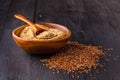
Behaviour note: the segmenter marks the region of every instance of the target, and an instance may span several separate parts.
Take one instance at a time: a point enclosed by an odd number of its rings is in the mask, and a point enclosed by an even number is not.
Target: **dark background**
[[[120,57],[119,59],[120,53],[120,0],[0,0],[0,80],[116,80],[120,80]],[[98,69],[100,70],[98,74],[94,71],[93,71],[88,74],[76,74],[80,76],[80,78],[72,78],[72,73],[68,74],[64,74],[64,72],[60,72],[59,74],[53,74],[53,71],[48,69],[44,67],[40,61],[39,61],[41,56],[36,56],[30,55],[25,52],[16,45],[13,41],[11,34],[12,30],[17,27],[24,24],[23,22],[14,18],[14,13],[18,13],[22,14],[30,19],[34,22],[38,22],[42,21],[53,22],[64,25],[71,29],[72,33],[71,41],[77,41],[84,44],[90,44],[99,46],[103,46],[103,49],[112,48],[114,49],[106,52],[109,55],[105,56],[111,60],[109,62],[105,61],[106,65],[104,67],[105,71],[102,69]],[[89,75],[94,75],[97,77],[94,79],[95,78],[90,78]]]

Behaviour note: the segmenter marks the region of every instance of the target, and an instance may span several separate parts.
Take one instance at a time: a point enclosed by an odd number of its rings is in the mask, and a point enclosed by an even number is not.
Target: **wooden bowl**
[[[66,44],[69,40],[71,35],[71,31],[66,27],[62,25],[57,24],[53,23],[43,22],[42,23],[38,23],[36,24],[41,24],[49,27],[58,29],[66,33],[66,36],[61,39],[51,40],[25,40],[19,37],[19,35],[24,28],[25,27],[28,25],[24,25],[17,28],[13,30],[12,35],[15,42],[18,46],[27,52],[33,54],[45,54],[54,53],[55,52]]]

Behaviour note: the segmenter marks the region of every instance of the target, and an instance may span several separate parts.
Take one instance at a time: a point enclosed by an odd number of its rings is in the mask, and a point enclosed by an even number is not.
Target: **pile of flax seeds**
[[[73,41],[69,41],[65,46],[54,55],[49,58],[40,60],[41,61],[46,64],[44,65],[50,69],[63,70],[64,70],[68,72],[69,74],[69,72],[73,72],[77,70],[81,70],[79,71],[87,73],[90,71],[91,71],[92,68],[96,69],[96,67],[100,65],[99,62],[100,57],[106,54],[101,50],[101,48],[97,46],[86,45],[82,44],[81,44],[77,42]]]

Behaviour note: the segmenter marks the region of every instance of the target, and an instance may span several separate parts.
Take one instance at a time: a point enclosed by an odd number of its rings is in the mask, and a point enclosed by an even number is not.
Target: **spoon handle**
[[[23,15],[19,14],[15,14],[14,16],[18,19],[19,19],[25,22],[29,25],[30,25],[30,26],[33,30],[35,33],[39,31],[41,29],[35,25],[35,24],[25,17]]]

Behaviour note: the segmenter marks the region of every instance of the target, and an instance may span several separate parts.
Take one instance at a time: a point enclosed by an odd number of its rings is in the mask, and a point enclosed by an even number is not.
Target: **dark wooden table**
[[[120,80],[120,27],[120,0],[0,0],[0,80]],[[53,74],[52,71],[47,68],[44,67],[40,61],[39,61],[41,56],[36,56],[30,55],[25,52],[16,45],[13,40],[11,34],[12,30],[17,27],[24,24],[23,22],[14,18],[14,13],[18,13],[22,14],[30,19],[35,22],[44,21],[46,21],[58,23],[67,26],[71,29],[72,33],[72,35],[71,40],[80,42],[84,44],[90,44],[99,46],[103,46],[104,50],[106,48],[113,48],[112,52],[111,50],[106,53],[111,55],[107,56],[110,60],[109,62],[104,62],[107,64],[103,67],[107,71],[103,71],[101,68],[98,74],[94,71],[89,74],[80,74],[80,78],[72,78],[72,74],[63,74],[63,71],[58,74]],[[96,75],[96,79],[88,77],[90,74],[95,75]]]

